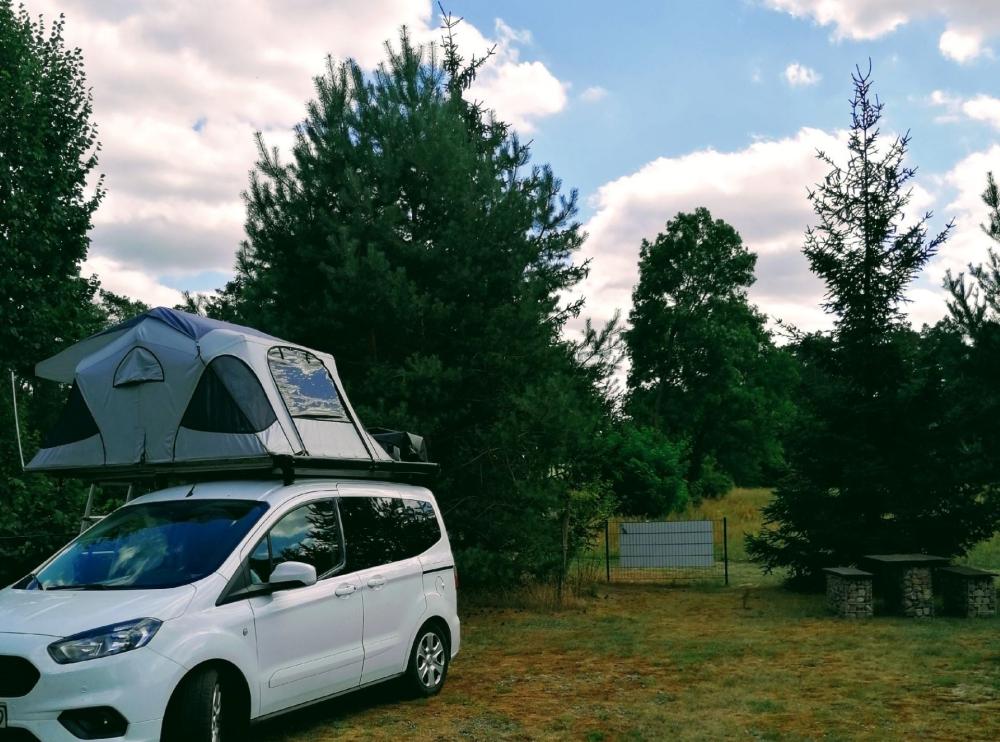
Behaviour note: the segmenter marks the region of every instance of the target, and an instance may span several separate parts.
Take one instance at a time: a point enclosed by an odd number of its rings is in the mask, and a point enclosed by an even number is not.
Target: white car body
[[[254,500],[266,502],[268,509],[216,571],[193,583],[167,589],[115,590],[0,590],[0,657],[26,658],[41,674],[33,689],[19,697],[2,697],[8,727],[26,730],[44,742],[72,742],[78,739],[58,719],[67,710],[108,706],[118,711],[128,722],[126,735],[108,739],[136,741],[159,740],[166,708],[176,688],[191,671],[210,663],[234,677],[236,672],[245,680],[250,719],[258,720],[404,674],[419,629],[432,621],[446,630],[450,659],[459,651],[460,641],[454,562],[444,524],[431,492],[423,488],[403,484],[348,480],[304,480],[287,486],[269,482],[230,481],[175,487],[147,494],[126,505],[187,498]],[[308,586],[221,602],[220,598],[265,534],[286,514],[311,500],[356,497],[403,498],[432,503],[440,529],[441,540],[417,556],[348,573],[339,573]],[[59,665],[47,649],[53,642],[92,629],[147,617],[163,622],[147,645],[114,655]]]

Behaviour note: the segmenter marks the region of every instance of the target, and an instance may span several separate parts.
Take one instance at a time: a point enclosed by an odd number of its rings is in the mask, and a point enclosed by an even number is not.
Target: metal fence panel
[[[714,567],[714,542],[713,525],[711,521],[696,521],[680,522],[661,521],[638,523],[619,523],[620,566],[633,568],[652,567]]]
[[[728,585],[728,554],[726,520],[662,521],[635,521],[616,519],[606,522],[601,556],[594,554],[592,558],[601,560],[607,581],[632,582],[636,581],[669,583],[718,580]]]

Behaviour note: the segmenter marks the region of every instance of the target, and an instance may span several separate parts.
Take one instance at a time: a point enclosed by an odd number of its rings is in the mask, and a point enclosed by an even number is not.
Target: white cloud
[[[991,0],[763,0],[768,7],[802,18],[810,18],[821,26],[834,26],[834,39],[870,40],[884,36],[913,21],[930,18],[944,19],[945,28],[939,40],[939,49],[944,56],[963,64],[990,52],[984,44],[987,38],[1000,35],[1000,3]]]
[[[473,40],[469,42],[469,51],[481,54],[488,48],[495,47],[494,58],[482,70],[466,97],[484,101],[488,107],[493,108],[499,118],[513,125],[520,132],[530,132],[534,130],[538,119],[560,112],[567,106],[569,84],[559,81],[542,62],[520,61],[520,45],[531,44],[530,32],[513,30],[498,18],[495,23],[495,39],[485,39],[474,29],[469,27],[465,35]]]
[[[966,63],[978,57],[984,53],[982,34],[978,30],[955,28],[950,28],[940,35],[939,48],[944,56],[960,63]]]
[[[608,90],[600,86],[591,86],[583,90],[579,97],[582,102],[589,103],[593,103],[598,102],[606,98],[608,94]]]
[[[91,257],[84,262],[81,269],[83,275],[98,274],[101,278],[102,288],[120,294],[139,298],[151,306],[172,306],[180,303],[182,296],[181,292],[162,285],[143,271],[124,268],[121,263],[105,257]]]
[[[1000,144],[995,144],[988,149],[970,154],[960,161],[943,176],[943,182],[954,194],[944,209],[944,214],[955,217],[955,229],[950,239],[929,267],[928,278],[936,285],[940,285],[947,269],[957,272],[965,270],[969,263],[979,263],[985,259],[988,247],[993,243],[982,231],[980,225],[988,221],[988,208],[982,200],[982,194],[986,186],[988,171],[1000,177]]]
[[[760,140],[737,152],[721,152],[708,148],[677,157],[661,157],[630,174],[602,186],[591,201],[596,213],[583,227],[589,235],[580,258],[592,260],[590,275],[578,292],[587,298],[586,313],[599,321],[607,321],[618,308],[627,317],[637,273],[639,247],[643,238],[653,239],[678,212],[707,206],[715,218],[722,218],[738,229],[748,247],[758,253],[757,280],[751,295],[764,311],[809,330],[830,327],[830,320],[818,309],[823,286],[810,272],[801,251],[805,228],[814,221],[806,191],[824,176],[828,167],[816,159],[817,148],[835,152],[843,149],[843,135],[803,127],[794,137],[777,140]]]
[[[178,295],[157,277],[197,275],[206,271],[230,272],[235,250],[243,236],[244,208],[240,196],[256,158],[253,133],[262,130],[269,145],[288,146],[293,125],[305,115],[305,102],[314,96],[313,77],[323,71],[327,53],[338,59],[353,57],[369,69],[385,58],[384,42],[397,40],[399,26],[405,24],[416,42],[438,41],[441,34],[431,0],[299,0],[294,5],[245,0],[217,0],[209,4],[191,0],[92,3],[87,0],[28,0],[32,14],[43,13],[48,21],[65,12],[67,43],[82,48],[102,147],[99,169],[106,174],[108,196],[95,216],[90,265],[113,290],[156,304]],[[529,130],[567,104],[567,87],[540,62],[522,58],[531,36],[497,21],[492,40],[466,21],[458,27],[458,39],[467,57],[496,45],[496,56],[483,69],[472,94],[520,129]]]
[[[1000,99],[985,95],[980,95],[965,101],[962,105],[962,110],[965,115],[974,120],[986,122],[1000,131]]]
[[[802,251],[805,229],[816,220],[806,192],[825,176],[829,167],[817,159],[816,152],[821,149],[839,161],[846,156],[846,133],[804,128],[792,137],[775,140],[761,139],[741,150],[723,153],[709,148],[676,157],[660,157],[633,173],[603,185],[593,198],[594,215],[583,227],[590,236],[582,249],[581,259],[591,259],[591,273],[577,293],[587,299],[585,314],[600,322],[607,321],[619,308],[626,318],[631,305],[631,293],[638,277],[639,250],[642,239],[653,239],[677,213],[703,206],[738,229],[747,247],[757,253],[756,283],[750,291],[751,300],[774,319],[781,319],[807,331],[831,328],[833,319],[820,309],[825,287],[811,272]],[[906,308],[916,324],[940,318],[945,310],[941,293],[920,287],[910,293],[914,302]],[[932,192],[916,184],[907,216],[921,215],[936,200]],[[938,286],[938,269],[931,276]]]
[[[990,125],[994,128],[1000,130],[1000,99],[988,95],[982,94],[969,98],[965,98],[940,90],[934,90],[927,99],[927,104],[944,109],[945,113],[934,120],[940,123],[952,123],[960,120],[962,116],[972,120],[982,122]]]
[[[788,65],[784,72],[784,76],[788,84],[794,87],[807,86],[814,85],[820,81],[821,75],[813,69],[795,62]]]

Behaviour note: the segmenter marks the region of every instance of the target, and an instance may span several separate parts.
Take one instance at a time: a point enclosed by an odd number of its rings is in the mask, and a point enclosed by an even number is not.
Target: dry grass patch
[[[429,701],[405,701],[385,689],[362,692],[271,723],[257,730],[260,742],[348,739],[595,740],[723,739],[997,739],[1000,735],[1000,621],[936,619],[921,622],[887,619],[854,624],[825,616],[822,597],[797,595],[772,587],[674,590],[652,587],[610,586],[572,610],[550,613],[514,609],[480,610],[465,618],[463,648],[442,695]]]

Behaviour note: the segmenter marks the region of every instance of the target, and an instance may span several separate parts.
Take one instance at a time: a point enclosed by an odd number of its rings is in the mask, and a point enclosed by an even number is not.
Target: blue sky
[[[822,292],[800,255],[802,232],[812,219],[805,190],[825,173],[813,156],[817,147],[843,152],[843,130],[849,122],[850,71],[872,58],[877,91],[886,104],[886,132],[912,131],[911,161],[920,168],[913,210],[934,209],[936,227],[953,216],[958,226],[949,245],[916,282],[911,297],[914,322],[932,321],[943,314],[941,277],[985,255],[986,242],[977,230],[984,213],[978,198],[988,169],[1000,170],[1000,93],[996,84],[1000,46],[1000,3],[995,0],[701,0],[694,2],[633,1],[616,5],[578,0],[463,0],[448,7],[465,18],[458,39],[470,51],[481,52],[494,42],[499,50],[472,92],[532,141],[535,161],[550,163],[567,188],[580,190],[581,220],[590,236],[579,258],[592,260],[592,276],[579,288],[595,320],[628,310],[640,241],[655,235],[672,215],[704,205],[734,225],[760,257],[752,298],[767,312],[810,330],[829,325],[818,307]],[[26,0],[32,12],[67,14],[67,39],[82,48],[93,89],[109,195],[97,214],[87,269],[98,274],[107,287],[154,304],[172,304],[181,289],[208,291],[227,280],[242,233],[243,206],[239,196],[254,158],[252,132],[262,129],[269,143],[286,147],[326,55],[356,58],[369,69],[383,56],[382,44],[404,22],[421,42],[440,38],[438,8],[428,0],[217,0],[213,2],[144,0]]]
[[[618,11],[603,3],[533,2],[529,0],[508,0],[500,4],[503,20],[513,27],[531,30],[530,56],[544,62],[557,78],[572,82],[575,91],[597,84],[610,92],[599,108],[572,106],[540,123],[535,138],[536,157],[553,163],[564,179],[585,193],[659,156],[679,155],[699,149],[739,150],[757,137],[779,138],[792,135],[805,125],[829,130],[847,125],[851,71],[871,58],[879,93],[887,105],[887,125],[913,132],[913,159],[926,171],[944,170],[962,157],[995,141],[995,132],[973,121],[943,126],[933,122],[941,112],[925,103],[934,89],[970,96],[997,89],[997,63],[992,58],[961,66],[938,53],[941,18],[918,19],[890,34],[871,40],[831,40],[831,28],[741,0],[699,0],[695,2],[630,2]],[[478,28],[492,27],[499,4],[472,2],[460,10]],[[783,72],[794,61],[817,71],[822,78],[814,86],[790,87]]]

